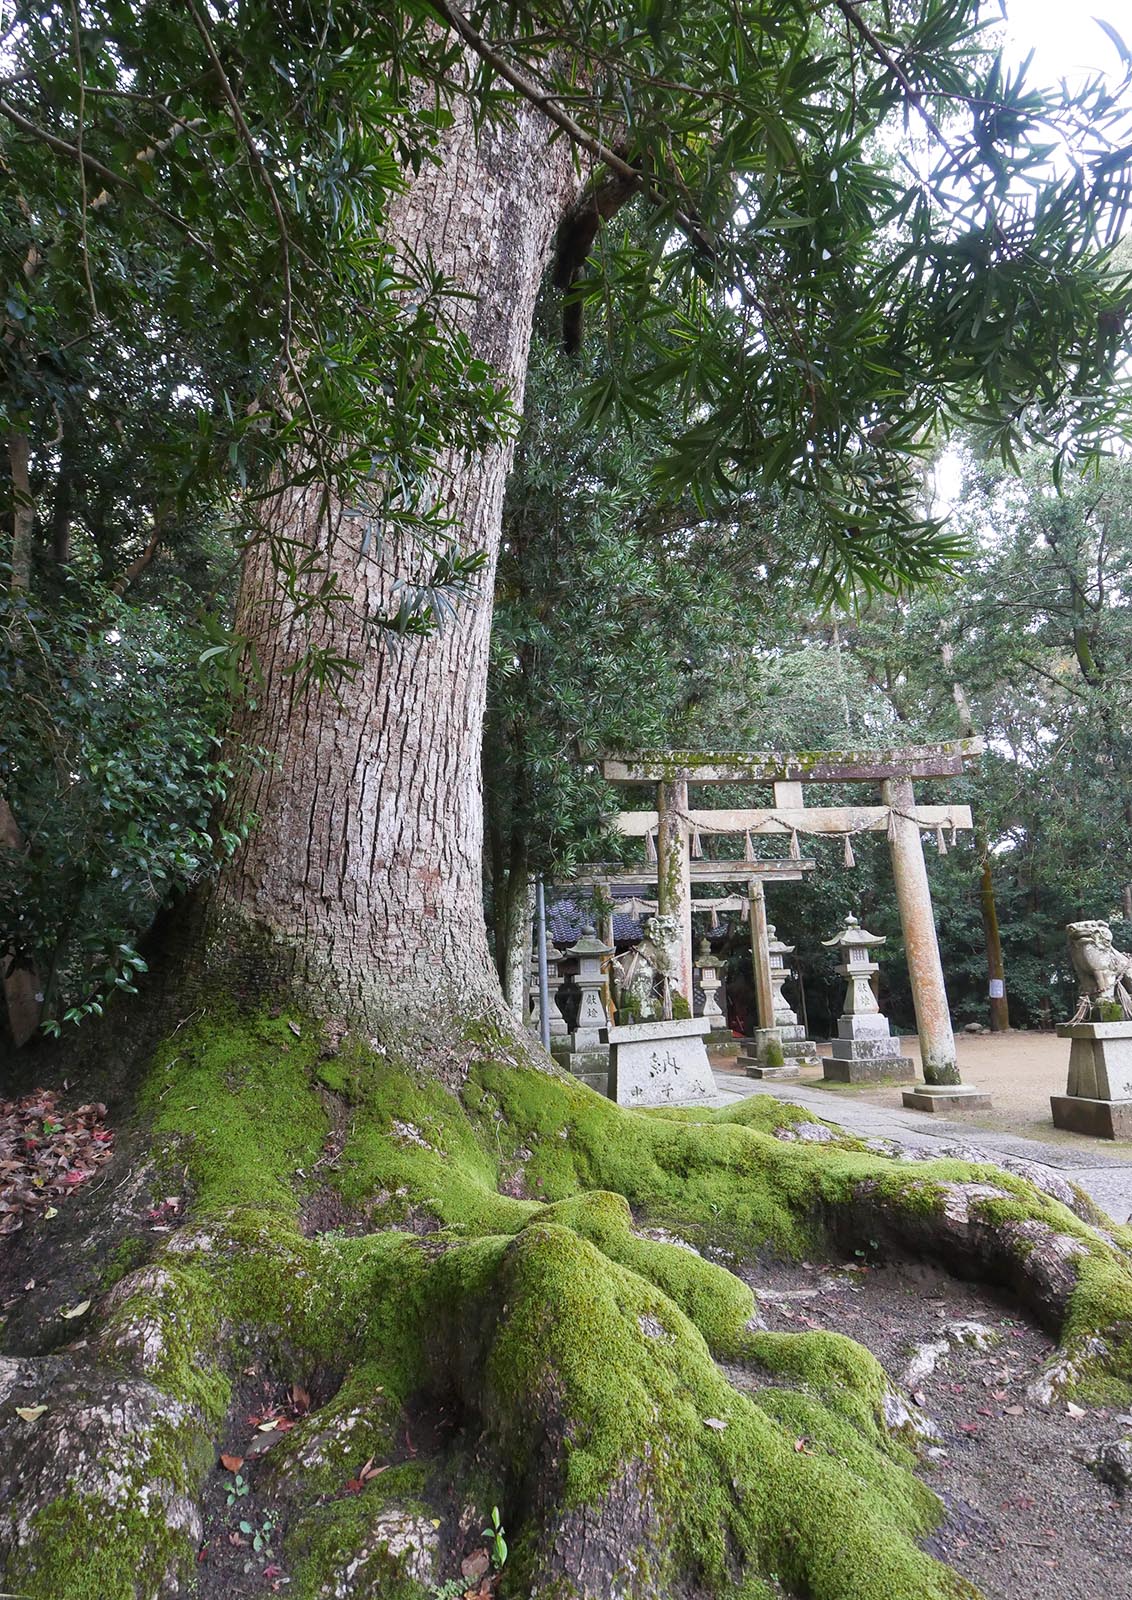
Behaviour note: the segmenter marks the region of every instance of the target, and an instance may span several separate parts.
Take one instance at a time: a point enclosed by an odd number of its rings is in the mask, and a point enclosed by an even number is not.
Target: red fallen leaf
[[[361,1492],[364,1486],[362,1480],[358,1478],[349,1478],[344,1485],[345,1492],[352,1494],[357,1494]]]
[[[961,1422],[959,1426],[961,1430],[970,1435],[977,1435],[980,1431],[980,1426],[973,1422]]]
[[[271,1563],[263,1569],[263,1576],[269,1579],[281,1576],[284,1570],[278,1563]]]
[[[977,1407],[977,1414],[986,1417],[991,1417],[995,1414],[990,1408],[984,1407]]]
[[[196,1559],[198,1563],[203,1563],[207,1556],[209,1548],[208,1544],[204,1544],[198,1551]]]
[[[223,1467],[230,1472],[237,1472],[244,1462],[244,1457],[230,1454],[221,1454],[220,1461]]]
[[[85,1172],[72,1170],[63,1175],[63,1182],[70,1185],[76,1185],[85,1181],[89,1174]]]
[[[809,1441],[806,1435],[795,1440],[794,1445],[795,1452],[812,1455],[813,1451],[809,1447]]]
[[[308,1392],[302,1385],[295,1383],[291,1389],[291,1403],[295,1410],[301,1414],[308,1412],[311,1408],[312,1401]]]

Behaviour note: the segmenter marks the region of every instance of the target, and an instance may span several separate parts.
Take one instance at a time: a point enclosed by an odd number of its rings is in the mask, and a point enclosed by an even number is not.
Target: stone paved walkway
[[[720,1105],[731,1104],[752,1094],[765,1094],[797,1104],[861,1137],[891,1139],[907,1146],[941,1154],[953,1153],[957,1145],[982,1152],[992,1161],[996,1155],[1007,1155],[1044,1165],[1078,1185],[1117,1222],[1132,1219],[1132,1157],[1099,1148],[1048,1143],[933,1116],[929,1122],[925,1114],[839,1098],[833,1101],[827,1092],[788,1082],[768,1083],[717,1070],[714,1074]]]

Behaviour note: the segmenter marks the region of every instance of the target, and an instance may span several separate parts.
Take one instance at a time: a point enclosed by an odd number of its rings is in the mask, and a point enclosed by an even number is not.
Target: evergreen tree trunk
[[[238,727],[242,738],[273,752],[274,766],[248,779],[236,802],[259,819],[253,834],[211,898],[209,943],[214,955],[255,954],[254,983],[274,977],[382,1030],[417,1026],[430,1015],[500,1007],[500,989],[488,951],[482,905],[482,809],[480,749],[494,573],[510,445],[468,462],[450,456],[437,469],[437,489],[467,548],[488,552],[479,591],[440,634],[424,641],[401,641],[365,622],[396,609],[394,584],[423,565],[418,553],[393,541],[362,556],[351,519],[341,519],[331,535],[318,519],[315,492],[282,494],[272,512],[275,533],[316,549],[349,601],[328,616],[297,617],[275,581],[269,550],[260,545],[246,557],[236,624],[255,646],[265,682]],[[557,226],[579,182],[566,141],[550,144],[542,113],[520,104],[512,125],[473,130],[466,105],[459,103],[438,165],[425,167],[396,205],[391,227],[406,257],[431,258],[470,298],[458,312],[476,351],[509,381],[515,410],[521,407],[533,309]],[[302,687],[289,672],[312,642],[359,665],[337,697]]]

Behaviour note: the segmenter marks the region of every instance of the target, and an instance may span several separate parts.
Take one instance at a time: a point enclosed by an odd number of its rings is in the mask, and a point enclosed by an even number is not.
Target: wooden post
[[[598,882],[595,886],[595,898],[600,904],[600,913],[597,933],[602,942],[612,950],[615,946],[613,931],[614,925],[613,903],[610,884]],[[619,1000],[615,979],[615,970],[613,964],[616,956],[611,956],[605,968],[605,981],[603,987],[603,998],[608,1016],[613,1017]]]
[[[759,1029],[772,1029],[775,1025],[773,1010],[773,989],[771,979],[768,930],[764,885],[761,878],[752,878],[748,884],[752,957]]]
[[[885,803],[893,808],[889,836],[894,878],[915,1010],[924,1078],[928,1085],[960,1084],[954,1041],[919,826],[910,813],[914,806],[913,785],[909,778],[892,777],[883,781],[882,794]]]
[[[998,921],[991,859],[985,836],[980,829],[978,840],[981,854],[980,883],[980,900],[986,946],[988,975],[988,1001],[991,1032],[1009,1031],[1011,1027],[1008,1001],[1006,993],[1003,954]]]
[[[677,778],[658,782],[657,789],[658,831],[657,852],[658,914],[675,917],[680,933],[680,954],[676,987],[691,1008],[693,994],[693,958],[691,908],[691,884],[688,824],[685,820],[688,808],[688,785],[685,779]]]

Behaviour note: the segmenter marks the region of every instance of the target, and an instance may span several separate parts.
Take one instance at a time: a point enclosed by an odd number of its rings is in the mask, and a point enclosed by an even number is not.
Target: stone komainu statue
[[[680,936],[678,921],[674,916],[656,914],[647,919],[642,942],[631,950],[620,965],[621,993],[635,999],[637,1013],[642,1020],[671,1017],[671,997],[679,966]]]
[[[1110,925],[1099,919],[1068,924],[1066,930],[1070,957],[1079,982],[1080,1001],[1072,1022],[1085,1021],[1104,1004],[1119,1004],[1124,1018],[1132,1018],[1132,956],[1115,949]]]

